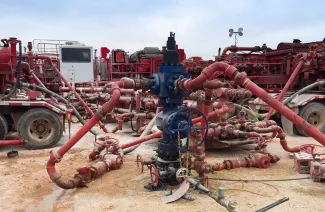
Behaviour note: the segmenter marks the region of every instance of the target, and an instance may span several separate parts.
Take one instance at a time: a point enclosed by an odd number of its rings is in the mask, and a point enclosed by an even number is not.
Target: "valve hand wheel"
[[[171,122],[175,124],[176,122],[179,127],[175,127],[175,125],[174,124],[174,129],[169,129],[172,133],[177,135],[179,132],[183,134],[186,134],[186,141],[185,145],[180,142],[180,145],[176,144],[178,149],[183,152],[192,151],[193,151],[203,144],[203,143],[206,138],[208,131],[208,121],[206,116],[199,110],[195,108],[191,107],[185,107],[175,113],[173,117]],[[204,136],[203,137],[195,146],[191,147],[190,146],[189,137],[191,133],[191,132],[199,130],[202,132],[204,132]],[[201,116],[204,121],[205,125],[204,127],[193,127],[191,116],[191,112],[195,112],[200,116]],[[186,114],[187,119],[185,121],[184,118],[184,114]]]
[[[115,145],[119,143],[119,140],[118,139],[107,136],[105,137],[103,137],[96,139],[95,143],[100,146],[102,146],[106,148],[110,147],[111,146]]]
[[[158,186],[159,177],[159,173],[155,165],[153,164],[149,165],[148,165],[150,172],[151,183],[150,184],[151,186],[156,187]]]
[[[315,155],[325,155],[324,151],[323,153],[317,153],[316,149],[317,150],[319,148],[323,148],[325,147],[321,145],[311,144],[304,144],[306,145],[301,145],[300,147],[300,151],[304,152],[308,154]]]

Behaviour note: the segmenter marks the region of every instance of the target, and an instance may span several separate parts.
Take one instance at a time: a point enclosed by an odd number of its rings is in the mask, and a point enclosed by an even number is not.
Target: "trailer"
[[[40,92],[22,87],[22,80],[27,77],[25,72],[30,65],[24,61],[21,41],[14,38],[10,38],[8,39],[1,39],[2,44],[0,47],[0,128],[0,146],[13,145],[23,145],[30,149],[39,149],[52,147],[60,141],[64,130],[63,121],[66,116],[67,112],[65,105],[61,104],[54,99],[46,97]],[[18,132],[19,138],[15,140],[6,140],[7,136],[9,132]],[[18,53],[16,47],[18,43],[19,48]]]

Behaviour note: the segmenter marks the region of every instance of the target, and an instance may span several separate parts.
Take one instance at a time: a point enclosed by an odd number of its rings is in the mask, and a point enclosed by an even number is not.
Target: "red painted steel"
[[[280,113],[292,122],[301,129],[320,143],[325,146],[325,135],[316,128],[311,125],[276,99],[273,98],[261,88],[254,83],[249,79],[247,77],[246,73],[240,73],[235,67],[225,63],[221,62],[215,62],[206,68],[197,78],[193,79],[184,79],[177,82],[181,90],[187,91],[195,89],[214,76],[215,73],[219,72],[223,73],[231,79],[235,80],[235,83],[241,85],[245,88],[249,90],[255,95],[261,99]]]
[[[308,54],[304,53],[300,54],[297,56],[302,58],[300,58],[300,61],[287,82],[281,92],[277,98],[278,101],[282,101],[282,99],[285,94],[301,70],[308,56]],[[268,120],[272,115],[274,111],[274,108],[271,108],[268,113],[265,119]]]
[[[0,140],[0,146],[17,146],[24,145],[24,140],[22,137],[21,139],[13,140]]]
[[[120,97],[120,90],[117,84],[112,84],[112,98],[99,109],[90,120],[88,120],[86,124],[77,131],[75,135],[70,138],[62,147],[56,151],[51,151],[50,159],[47,164],[47,171],[52,181],[56,183],[59,186],[63,188],[73,188],[82,182],[79,178],[67,181],[61,178],[61,176],[55,169],[55,164],[59,162],[67,151],[73,147],[95,124],[106,114],[112,111],[117,102]]]

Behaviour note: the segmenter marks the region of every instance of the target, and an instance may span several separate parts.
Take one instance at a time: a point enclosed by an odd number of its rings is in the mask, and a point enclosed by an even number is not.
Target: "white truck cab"
[[[86,82],[93,81],[94,62],[93,53],[93,48],[85,45],[78,42],[66,42],[66,45],[59,47],[60,63],[60,71],[65,78],[70,82]]]

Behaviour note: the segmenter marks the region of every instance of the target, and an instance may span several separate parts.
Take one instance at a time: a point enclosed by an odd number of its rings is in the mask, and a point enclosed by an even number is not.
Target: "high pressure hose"
[[[305,87],[298,91],[288,98],[283,101],[284,106],[285,105],[291,102],[296,96],[301,94],[305,92],[318,86],[321,86],[325,85],[325,80],[321,80],[323,81],[319,81],[311,84]]]
[[[145,127],[144,131],[141,134],[139,138],[139,139],[148,135],[149,135],[151,130],[155,124],[155,122],[157,115],[148,123],[149,124]],[[138,148],[140,144],[137,144],[137,145],[127,148],[123,150],[124,155],[125,155],[132,152],[133,151],[137,148]]]
[[[251,110],[247,108],[246,108],[243,106],[238,104],[234,104],[237,109],[243,110],[251,115],[255,120],[256,121],[258,121],[258,116],[256,116],[260,114],[257,114]]]
[[[20,83],[21,63],[22,65],[22,45],[20,40],[19,43],[19,59],[17,67],[16,82],[14,86],[10,92],[8,94],[1,98],[1,100],[6,100],[12,96],[16,91]]]
[[[66,104],[68,104],[68,101],[66,99],[59,95],[47,89],[33,84],[25,83],[21,83],[23,87],[28,88],[35,89],[42,92],[47,93],[47,94],[59,99],[61,101]],[[85,125],[85,121],[84,120],[80,114],[72,104],[71,106],[73,111],[78,120],[80,121],[82,125]],[[91,130],[90,131],[94,136],[98,135],[95,131]]]

